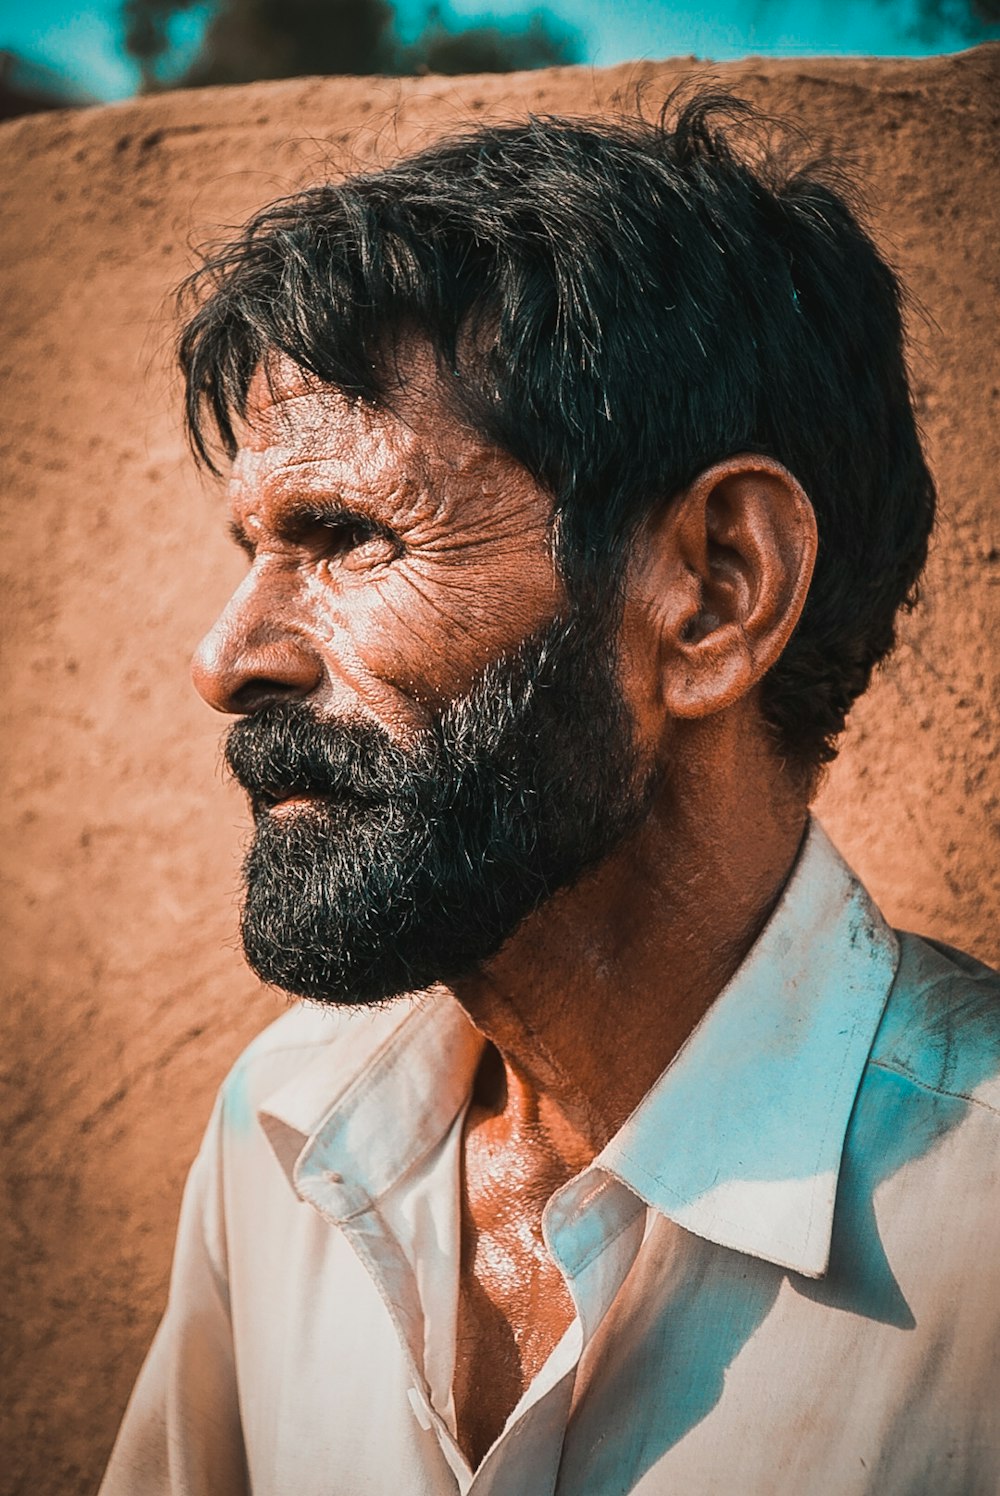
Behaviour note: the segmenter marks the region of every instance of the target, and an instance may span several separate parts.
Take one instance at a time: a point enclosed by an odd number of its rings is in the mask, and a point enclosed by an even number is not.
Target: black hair
[[[748,104],[717,90],[703,89],[665,109],[658,122],[537,117],[448,139],[383,170],[312,188],[261,209],[234,241],[210,253],[182,290],[196,305],[180,339],[189,431],[196,453],[212,468],[215,439],[232,455],[252,375],[279,351],[321,381],[368,402],[389,403],[398,374],[391,350],[411,330],[430,340],[456,408],[475,430],[517,458],[552,495],[560,557],[570,588],[619,577],[630,539],[643,518],[714,463],[743,450],[776,457],[800,480],[816,511],[820,550],[804,612],[790,643],[762,683],[761,707],[785,762],[809,775],[832,757],[849,708],[894,642],[896,611],[913,601],[933,519],[934,489],[915,428],[904,357],[900,285],[861,225],[840,176],[821,164],[794,165],[788,130],[776,135]]]

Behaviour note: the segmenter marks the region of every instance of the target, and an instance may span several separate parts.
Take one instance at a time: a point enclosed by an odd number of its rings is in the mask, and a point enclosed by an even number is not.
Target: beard
[[[269,706],[233,725],[226,738],[226,765],[250,796],[256,830],[244,863],[243,944],[248,963],[262,980],[297,996],[337,1006],[372,1004],[469,975],[497,952],[527,914],[605,859],[642,820],[652,793],[651,775],[639,775],[632,723],[617,682],[612,629],[576,619],[551,625],[528,639],[516,653],[487,668],[468,692],[438,712],[418,741],[404,749],[366,721],[320,722],[303,702]],[[294,794],[309,798],[275,814],[275,803]]]

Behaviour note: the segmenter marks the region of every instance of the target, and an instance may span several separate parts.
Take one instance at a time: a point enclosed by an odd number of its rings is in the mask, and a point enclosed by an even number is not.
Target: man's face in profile
[[[247,713],[228,734],[226,762],[251,798],[256,832],[245,862],[244,945],[249,962],[265,981],[320,1002],[370,1003],[461,976],[492,955],[528,912],[609,854],[643,813],[648,792],[638,773],[632,727],[617,681],[613,609],[594,606],[586,615],[567,601],[552,560],[550,501],[520,466],[480,442],[446,412],[432,375],[403,393],[396,413],[377,411],[306,383],[284,364],[270,386],[259,376],[232,487],[233,529],[254,560],[251,573],[198,653],[194,674],[203,693],[219,708]]]

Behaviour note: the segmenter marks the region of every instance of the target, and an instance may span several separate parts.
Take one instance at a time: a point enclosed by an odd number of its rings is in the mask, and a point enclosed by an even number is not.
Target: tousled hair
[[[180,339],[189,431],[196,454],[214,470],[216,443],[232,456],[253,373],[281,352],[314,377],[366,402],[389,404],[400,373],[392,354],[404,334],[415,332],[433,347],[451,402],[473,429],[517,458],[552,495],[561,563],[570,589],[618,581],[630,540],[645,517],[713,464],[741,451],[770,455],[794,473],[814,505],[820,538],[816,568],[800,623],[761,687],[761,708],[784,761],[808,777],[832,757],[849,708],[894,643],[897,611],[913,602],[933,519],[934,491],[915,427],[904,358],[900,285],[864,230],[839,175],[815,163],[798,167],[750,105],[716,89],[668,104],[658,122],[537,117],[448,139],[381,171],[311,188],[261,209],[233,241],[209,253],[182,290],[189,317]]]

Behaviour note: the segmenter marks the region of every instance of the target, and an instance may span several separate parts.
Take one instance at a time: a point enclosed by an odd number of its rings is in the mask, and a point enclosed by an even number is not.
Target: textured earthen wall
[[[534,110],[594,112],[642,88],[654,106],[688,66],[671,63],[481,80],[318,80],[182,94],[90,112],[30,119],[3,127],[3,296],[5,779],[2,838],[6,902],[4,1048],[9,1205],[2,1212],[6,1306],[2,1488],[32,1496],[92,1491],[162,1302],[180,1187],[218,1083],[237,1051],[281,1006],[254,986],[236,950],[233,912],[243,807],[218,774],[218,723],[187,685],[188,653],[242,568],[222,534],[219,498],[195,480],[180,435],[166,296],[188,265],[187,245],[241,220],[257,204],[320,174],[383,159],[467,120]],[[828,822],[893,919],[996,958],[995,705],[989,698],[998,552],[994,524],[998,451],[995,347],[997,47],[947,60],[912,63],[746,63],[716,70],[752,98],[850,146],[867,182],[878,234],[930,316],[913,324],[916,392],[943,501],[923,609],[906,624],[903,649],[860,708],[820,804]]]

